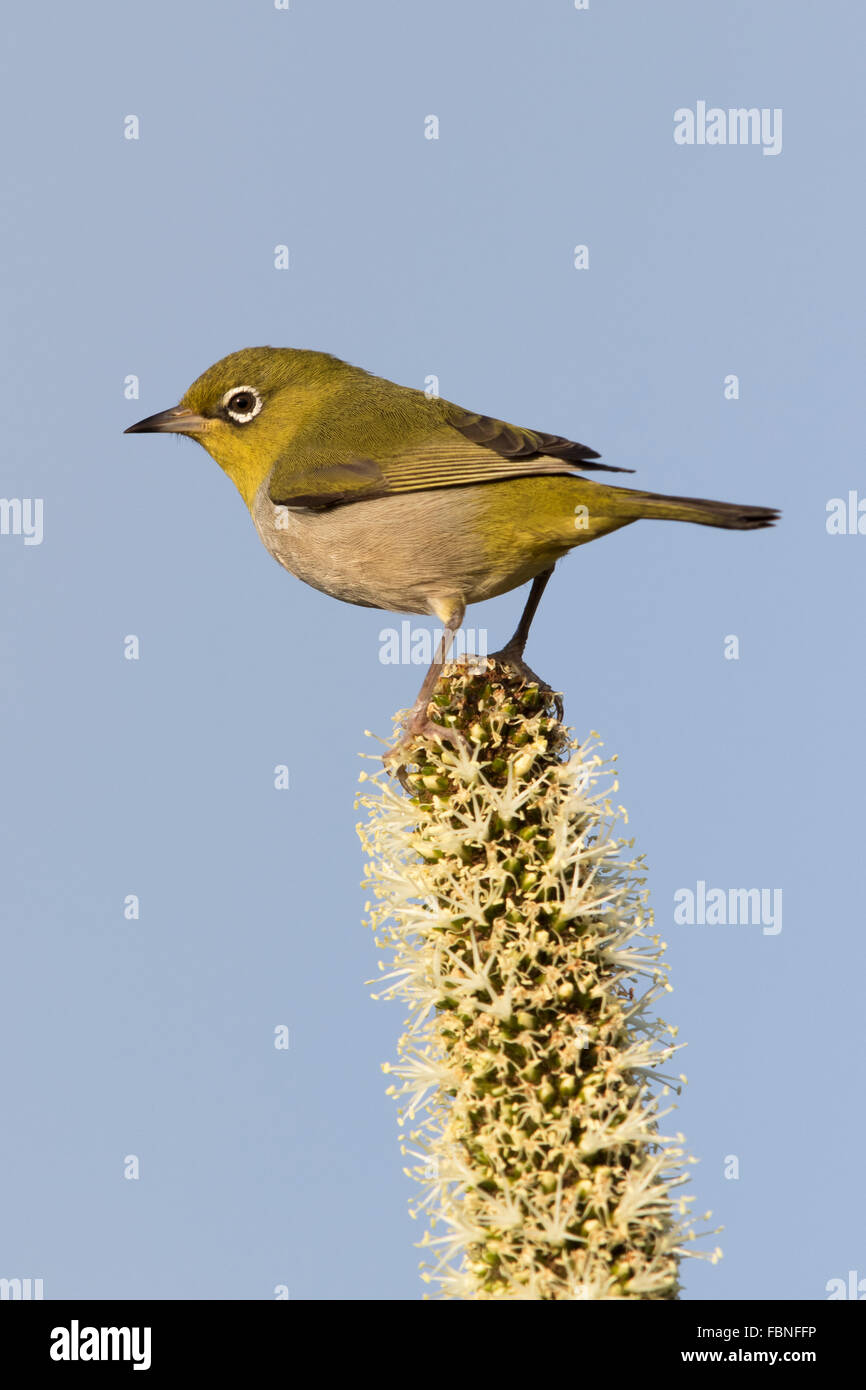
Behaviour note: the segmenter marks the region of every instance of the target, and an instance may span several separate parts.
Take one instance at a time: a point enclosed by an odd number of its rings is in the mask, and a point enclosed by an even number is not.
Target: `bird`
[[[323,351],[265,346],[234,351],[203,371],[175,406],[131,424],[123,433],[176,433],[199,442],[236,485],[266,550],[287,570],[312,587],[349,604],[437,617],[444,631],[404,727],[401,748],[444,729],[429,718],[429,702],[467,607],[529,583],[529,593],[513,636],[493,657],[524,681],[549,689],[523,660],[531,623],[558,560],[572,549],[642,519],[678,520],[737,531],[770,527],[781,515],[775,508],[661,494],[603,483],[585,473],[631,473],[635,470],[603,463],[595,450],[556,434],[516,426],[376,375]]]

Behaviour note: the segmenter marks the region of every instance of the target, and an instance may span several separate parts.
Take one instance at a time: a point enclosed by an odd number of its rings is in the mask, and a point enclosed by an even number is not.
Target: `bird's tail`
[[[780,515],[778,510],[766,507],[728,503],[706,499],[673,496],[622,489],[628,492],[639,509],[638,516],[691,522],[728,529],[757,529],[773,525]]]

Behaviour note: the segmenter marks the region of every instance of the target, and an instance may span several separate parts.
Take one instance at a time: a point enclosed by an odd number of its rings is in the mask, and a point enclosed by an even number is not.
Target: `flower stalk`
[[[359,828],[375,902],[366,905],[377,944],[385,953],[377,997],[400,999],[409,1009],[389,1092],[398,1099],[409,1173],[420,1186],[412,1214],[426,1218],[422,1275],[443,1297],[467,1299],[675,1299],[679,1292],[679,1265],[696,1238],[683,1188],[689,1163],[681,1136],[662,1137],[658,1125],[673,1107],[664,1102],[679,1079],[663,1071],[677,1049],[674,1030],[653,1014],[656,1001],[669,990],[659,937],[652,935],[642,864],[618,830],[625,813],[610,802],[618,784],[595,736],[578,746],[556,716],[553,697],[490,660],[445,666],[434,696],[434,719],[463,735],[458,745],[430,736],[412,751],[418,770],[407,772],[408,797],[384,771],[366,777],[359,801],[368,818]]]

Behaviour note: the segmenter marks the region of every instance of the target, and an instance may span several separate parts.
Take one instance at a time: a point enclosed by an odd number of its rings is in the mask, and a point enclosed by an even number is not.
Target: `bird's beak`
[[[150,432],[172,432],[190,434],[202,432],[207,429],[210,423],[206,418],[187,408],[180,405],[145,418],[127,428],[123,433]]]

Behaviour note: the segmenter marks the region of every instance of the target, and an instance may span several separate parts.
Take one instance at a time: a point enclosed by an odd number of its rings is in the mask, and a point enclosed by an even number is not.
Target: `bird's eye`
[[[248,386],[239,386],[228,391],[222,399],[221,406],[230,419],[239,424],[245,424],[255,417],[261,410],[263,403],[261,395],[255,388]]]

